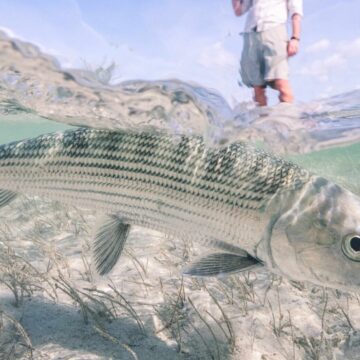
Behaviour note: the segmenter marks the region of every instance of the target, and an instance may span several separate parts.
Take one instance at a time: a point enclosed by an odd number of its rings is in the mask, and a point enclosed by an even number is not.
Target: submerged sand
[[[188,261],[206,250],[195,243],[187,243],[143,228],[133,228],[124,254],[112,273],[104,278],[98,277],[92,269],[90,247],[97,215],[95,211],[65,207],[60,204],[41,199],[21,197],[0,210],[0,312],[0,359],[235,359],[264,360],[291,359],[360,359],[360,296],[286,280],[268,273],[265,269],[221,278],[198,279],[181,276],[181,269]]]

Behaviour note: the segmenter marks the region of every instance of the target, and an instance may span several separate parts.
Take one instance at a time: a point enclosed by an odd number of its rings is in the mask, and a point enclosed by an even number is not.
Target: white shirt
[[[244,32],[252,32],[256,26],[256,31],[264,31],[281,24],[285,24],[289,18],[296,14],[303,16],[303,0],[243,0],[242,5],[243,13],[248,11]]]

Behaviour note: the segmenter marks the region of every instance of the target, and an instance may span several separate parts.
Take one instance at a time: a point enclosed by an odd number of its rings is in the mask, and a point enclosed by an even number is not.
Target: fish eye
[[[342,242],[342,250],[345,255],[351,260],[360,262],[360,235],[359,235],[352,234],[345,237],[344,238]]]

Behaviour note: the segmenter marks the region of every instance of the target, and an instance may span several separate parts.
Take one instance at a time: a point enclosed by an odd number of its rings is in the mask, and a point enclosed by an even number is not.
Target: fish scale
[[[267,204],[277,191],[306,181],[308,174],[295,165],[242,143],[231,144],[227,147],[218,149],[207,148],[200,137],[171,137],[167,135],[144,133],[132,133],[82,128],[58,134],[50,134],[0,147],[0,188],[43,196],[75,205],[91,206],[106,212],[121,214],[129,223],[143,225],[172,234],[186,233],[190,236],[201,233],[201,237],[226,236],[225,241],[233,241],[244,229],[248,233],[248,224],[241,225],[245,218],[259,221],[259,210]],[[240,237],[237,242],[242,245]]]

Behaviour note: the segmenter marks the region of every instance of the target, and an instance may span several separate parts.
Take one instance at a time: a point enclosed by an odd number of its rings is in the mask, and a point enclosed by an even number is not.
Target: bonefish
[[[4,206],[20,192],[41,196],[70,204],[93,208],[107,215],[97,231],[94,242],[94,254],[96,266],[100,274],[106,274],[113,268],[121,253],[132,225],[138,225],[202,243],[209,253],[185,267],[185,274],[200,276],[212,276],[246,270],[256,266],[266,266],[269,270],[296,280],[302,280],[337,288],[360,288],[360,199],[352,193],[285,160],[241,142],[231,144],[222,148],[207,148],[201,137],[172,136],[145,132],[137,133],[79,128],[0,146],[0,205]]]

